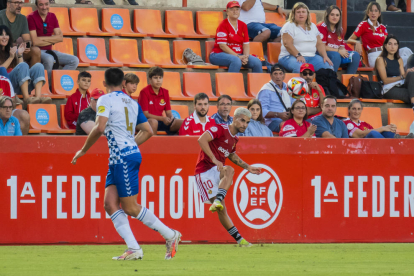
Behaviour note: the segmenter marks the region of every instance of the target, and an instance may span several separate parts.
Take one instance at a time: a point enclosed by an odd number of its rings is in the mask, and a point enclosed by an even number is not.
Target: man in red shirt
[[[315,72],[313,64],[304,63],[300,68],[300,77],[306,80],[308,84],[308,92],[303,99],[307,107],[308,111],[308,118],[310,119],[321,114],[322,112],[320,105],[323,101],[325,94],[323,87],[318,84],[319,83],[314,82],[315,76]]]
[[[149,81],[149,85],[142,89],[139,96],[138,102],[142,109],[142,110],[153,130],[154,135],[156,135],[157,131],[165,131],[168,135],[172,135],[178,132],[184,120],[180,119],[174,118],[171,109],[169,94],[167,89],[161,87],[163,80],[163,70],[159,67],[153,67],[148,70]],[[162,116],[164,111],[166,116]]]
[[[90,103],[90,95],[88,91],[91,85],[91,74],[85,71],[79,73],[77,82],[78,88],[75,93],[74,93],[69,97],[65,106],[65,110],[64,115],[70,129],[76,129],[77,120],[81,111],[89,107]]]
[[[233,181],[234,169],[229,166],[223,166],[227,157],[235,164],[239,166],[253,174],[260,174],[262,169],[250,166],[239,158],[236,153],[236,145],[239,139],[236,134],[245,131],[250,121],[251,115],[250,111],[244,108],[238,108],[235,112],[233,121],[230,125],[222,124],[212,127],[208,130],[198,139],[201,149],[198,159],[195,171],[195,175],[198,191],[204,203],[214,203],[210,206],[209,210],[213,212],[218,212],[219,219],[222,225],[237,242],[241,246],[248,246],[252,245],[240,235],[227,213],[224,201],[225,196]]]
[[[194,112],[192,115],[185,119],[179,131],[179,135],[187,135],[185,136],[195,135],[199,136],[199,135],[203,134],[206,129],[210,129],[211,127],[216,125],[215,120],[211,118],[207,115],[209,108],[209,100],[208,96],[204,93],[198,93],[194,98]]]

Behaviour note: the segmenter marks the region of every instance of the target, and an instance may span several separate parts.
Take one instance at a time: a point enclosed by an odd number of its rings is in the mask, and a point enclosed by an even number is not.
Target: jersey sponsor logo
[[[263,172],[259,175],[250,174],[247,170],[243,170],[238,177],[235,183],[233,194],[233,203],[238,216],[244,224],[253,229],[263,229],[271,225],[275,221],[279,214],[283,203],[283,191],[280,179],[274,170],[268,166],[263,164],[255,164],[251,166],[260,167]]]
[[[99,106],[98,109],[98,114],[105,112],[105,107],[103,106]]]
[[[283,131],[295,130],[295,128],[291,125],[286,125],[285,127],[284,125]]]
[[[355,127],[354,126],[352,123],[348,123],[347,125],[347,129],[350,130],[351,130]]]
[[[225,149],[220,146],[218,149],[219,151],[223,153],[225,157],[228,157],[230,153],[229,152],[229,151]]]
[[[218,32],[217,35],[217,37],[225,37],[228,35],[226,33],[222,32]]]
[[[214,126],[210,128],[211,131],[216,132],[218,130],[217,127]]]
[[[200,130],[195,130],[192,132],[196,133],[200,133]]]
[[[163,99],[160,100],[160,105],[162,105],[162,106],[166,104],[165,100]]]

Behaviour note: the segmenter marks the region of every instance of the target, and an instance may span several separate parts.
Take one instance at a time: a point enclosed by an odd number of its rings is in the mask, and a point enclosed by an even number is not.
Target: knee
[[[234,169],[233,168],[229,166],[226,166],[222,169],[224,169],[224,174],[229,177],[233,177],[234,173]]]
[[[24,110],[14,110],[16,111],[12,115],[18,119],[20,124],[28,125],[30,122],[30,116],[28,112]]]
[[[271,34],[271,30],[269,29],[267,29],[263,31],[260,35],[262,36],[263,40],[264,41],[270,38]]]
[[[44,54],[43,56],[42,54],[42,63],[46,65],[48,67],[52,68],[53,66],[54,60],[53,56],[48,54]]]
[[[30,49],[32,57],[33,57],[33,56],[41,58],[40,57],[41,55],[41,51],[39,47],[33,46],[35,47],[31,47],[31,49]]]
[[[77,67],[79,63],[79,58],[75,56],[74,55],[70,62],[70,64]]]
[[[40,63],[37,63],[33,65],[30,70],[42,72],[44,76],[44,65]]]
[[[104,208],[106,212],[110,215],[112,215],[118,208],[119,210],[119,206],[116,206],[114,203],[107,200],[104,200]]]
[[[235,56],[232,56],[231,61],[230,61],[232,65],[236,66],[241,68],[242,67],[242,63],[241,59]]]
[[[18,69],[18,71],[25,72],[27,72],[28,74],[29,70],[29,66],[26,62],[22,62],[18,64],[15,68],[16,69]]]
[[[341,61],[341,57],[339,53],[335,52],[330,52],[329,56],[332,62],[335,63],[340,63]],[[322,60],[323,62],[323,59]]]

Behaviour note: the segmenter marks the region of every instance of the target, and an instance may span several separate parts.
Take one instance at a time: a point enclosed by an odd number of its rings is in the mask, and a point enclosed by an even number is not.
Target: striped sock
[[[127,216],[122,209],[119,209],[111,215],[111,219],[117,231],[122,238],[123,238],[129,249],[133,249],[136,250],[140,249],[140,247],[134,236],[130,227],[129,222]]]
[[[227,193],[227,190],[220,188],[219,187],[216,197],[216,199],[220,201],[220,202],[223,201]]]
[[[234,226],[227,230],[228,232],[236,241],[238,243],[242,240],[242,236],[239,234],[238,229]]]
[[[136,218],[146,225],[148,227],[158,232],[167,240],[167,239],[171,239],[175,236],[175,232],[164,224],[148,209],[142,206],[142,208],[140,212]]]

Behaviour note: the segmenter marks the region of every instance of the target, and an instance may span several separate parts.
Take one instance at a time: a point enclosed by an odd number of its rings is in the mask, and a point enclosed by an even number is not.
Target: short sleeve
[[[210,134],[213,139],[213,140],[218,138],[222,136],[223,134],[223,127],[219,126],[212,126],[211,128],[206,131],[207,132]]]
[[[371,130],[374,129],[370,124],[365,122],[367,128]]]
[[[324,89],[320,84],[319,86],[323,95],[326,96]]]
[[[282,129],[279,134],[280,137],[297,137],[297,132],[294,126],[289,123],[290,122],[285,122]]]
[[[14,136],[22,136],[22,134],[19,121],[18,119],[15,119],[15,131]]]
[[[224,23],[224,20],[222,24],[221,23],[217,29],[216,36],[216,43],[219,44],[227,44],[228,38],[228,31],[223,23]]]
[[[108,97],[101,97],[98,99],[97,106],[97,116],[101,116],[109,118],[110,111],[110,107],[111,107],[109,102],[107,101]]]
[[[144,111],[148,111],[149,109],[149,103],[147,93],[145,89],[142,89],[139,95],[138,102],[143,112]]]
[[[28,22],[26,16],[22,15],[21,20],[21,24],[23,25],[22,28],[22,33],[20,34],[29,34]]]
[[[327,27],[322,25],[318,25],[317,27],[321,35],[321,38],[322,42],[327,43],[328,32]]]
[[[29,31],[37,30],[36,29],[36,27],[34,19],[32,14],[30,14],[27,16],[27,20]]]
[[[384,35],[388,36],[388,32],[385,26],[383,24],[383,28],[384,32],[383,30],[384,34]]]
[[[295,30],[294,31],[295,25],[295,24],[290,22],[286,22],[288,23],[285,23],[280,32],[282,36],[284,33],[288,33],[292,38],[294,38]]]
[[[165,108],[166,111],[171,110],[171,105],[170,101],[169,94],[168,90],[164,90],[165,100],[166,103]]]
[[[318,35],[321,39],[322,38],[322,34],[320,33],[318,28],[317,27],[314,23],[311,23],[311,32],[317,37]]]
[[[138,125],[142,123],[144,123],[148,121],[143,112],[139,104],[138,105],[138,109],[137,124]]]
[[[362,37],[360,36],[365,32],[364,28],[365,29],[364,23],[366,22],[364,21],[360,23],[357,27],[353,34],[354,34],[358,37]]]
[[[247,25],[243,22],[242,23],[243,29],[243,33],[244,39],[243,44],[249,44],[249,38]],[[240,20],[239,22],[241,22]]]
[[[247,0],[238,0],[239,5],[242,6],[242,4]]]

